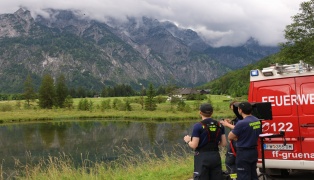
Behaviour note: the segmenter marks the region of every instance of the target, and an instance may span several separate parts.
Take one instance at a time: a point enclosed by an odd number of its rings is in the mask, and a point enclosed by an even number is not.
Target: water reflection
[[[0,126],[0,153],[2,161],[2,165],[3,169],[13,169],[16,159],[23,164],[31,162],[34,163],[41,158],[46,158],[49,156],[59,156],[63,153],[71,156],[76,163],[82,162],[82,158],[90,160],[94,162],[114,159],[123,153],[119,149],[123,147],[129,148],[136,153],[141,153],[141,150],[150,150],[154,149],[156,153],[173,151],[174,145],[183,143],[182,137],[191,132],[191,128],[194,122],[176,123],[151,123],[123,121],[106,121],[79,121],[71,122],[67,121],[61,122],[56,122],[34,123],[24,124],[4,125]]]

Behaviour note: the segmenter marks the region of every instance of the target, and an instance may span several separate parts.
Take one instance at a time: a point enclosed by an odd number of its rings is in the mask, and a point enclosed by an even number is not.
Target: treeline
[[[87,111],[91,111],[95,109],[99,109],[103,111],[106,109],[112,109],[127,111],[132,111],[131,103],[139,103],[143,109],[150,111],[156,110],[158,104],[166,102],[167,98],[161,95],[167,92],[171,92],[178,87],[174,86],[160,87],[156,90],[152,84],[148,85],[147,90],[143,85],[140,92],[133,90],[130,85],[121,84],[113,87],[104,87],[100,93],[93,92],[88,95],[95,97],[116,97],[126,97],[123,100],[116,98],[111,102],[111,98],[102,100],[101,103],[96,106],[94,105],[93,101],[86,98],[88,94],[81,88],[79,88],[75,95],[79,96],[80,100],[77,106],[77,110]],[[10,95],[1,95],[2,100],[20,100],[25,100],[24,107],[26,109],[30,109],[33,105],[36,110],[37,107],[44,109],[60,108],[73,109],[74,107],[73,98],[70,93],[74,89],[69,90],[66,84],[66,79],[62,74],[54,80],[51,75],[45,74],[42,79],[38,92],[35,91],[32,79],[30,75],[27,76],[24,85],[24,93],[18,95],[14,94]],[[171,107],[177,105],[177,109],[181,111],[189,111],[190,107],[181,99],[174,96],[170,99]],[[12,110],[12,106],[3,104],[0,108],[1,111],[8,111]],[[206,99],[206,95],[197,95],[198,99]],[[21,107],[21,102],[17,101],[16,107]],[[128,98],[131,96],[137,96],[134,98]],[[33,102],[36,102],[36,108]]]
[[[83,87],[74,88],[72,87],[68,89],[68,95],[69,95],[73,98],[82,98],[103,97],[124,97],[133,96],[146,95],[146,91],[145,89],[138,91],[134,90],[130,85],[122,84],[117,84],[119,85],[105,87],[99,92],[94,90],[90,90]],[[5,93],[0,93],[0,101],[15,100],[25,100],[25,94],[23,93],[15,93],[11,94]],[[165,95],[169,94],[166,92],[169,92],[168,87],[161,86],[156,89],[156,95]],[[34,97],[38,97],[38,93],[35,93]]]
[[[168,92],[172,92],[177,87],[172,85],[168,85],[167,87],[160,86],[158,89],[154,89],[153,85],[149,84],[147,91],[143,84],[141,84],[141,89],[139,92],[134,90],[130,85],[123,84],[119,84],[113,87],[109,86],[103,88],[101,92],[91,91],[85,89],[81,87],[77,88],[68,88],[65,77],[62,73],[60,76],[58,76],[55,81],[52,76],[46,73],[43,77],[38,91],[35,90],[34,86],[33,81],[30,75],[27,76],[24,83],[24,93],[20,94],[0,94],[0,100],[25,100],[26,107],[30,106],[32,101],[38,100],[38,106],[41,108],[47,108],[49,109],[54,107],[59,108],[72,108],[73,104],[73,98],[100,97],[120,97],[141,96],[137,103],[139,103],[148,110],[154,110],[156,106],[157,99],[154,97],[160,95],[164,95]],[[89,102],[85,100],[81,100],[79,108],[84,110],[89,109],[92,107]],[[127,104],[131,102],[126,102]]]

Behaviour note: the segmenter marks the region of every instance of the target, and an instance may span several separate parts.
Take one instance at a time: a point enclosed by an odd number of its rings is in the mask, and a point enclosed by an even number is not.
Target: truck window
[[[263,102],[271,102],[272,106],[273,116],[285,116],[292,115],[292,108],[296,106],[296,98],[293,94],[292,96],[291,93],[295,94],[293,88],[289,85],[278,85],[276,86],[272,86],[266,87],[268,86],[258,88],[257,93],[257,99],[259,99]]]

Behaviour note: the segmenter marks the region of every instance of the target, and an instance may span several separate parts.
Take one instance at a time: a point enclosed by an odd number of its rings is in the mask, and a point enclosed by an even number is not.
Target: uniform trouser
[[[229,174],[236,173],[236,164],[235,159],[237,158],[232,154],[234,153],[228,152],[227,151],[226,156],[225,163],[227,171]]]
[[[196,180],[222,180],[222,173],[221,158],[219,152],[220,151],[208,151],[206,152],[195,152],[194,159],[194,170],[193,179]]]
[[[256,172],[257,167],[258,153],[256,148],[252,149],[247,149],[237,148],[236,166],[237,168],[237,180],[258,180],[257,171]]]

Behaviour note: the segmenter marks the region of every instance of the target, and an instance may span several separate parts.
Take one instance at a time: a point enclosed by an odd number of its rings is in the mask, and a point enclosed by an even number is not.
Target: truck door
[[[298,113],[298,109],[296,95],[296,89],[295,78],[284,78],[280,79],[277,79],[262,81],[251,82],[250,89],[251,92],[249,98],[249,102],[271,102],[272,106],[272,110],[273,120],[269,120],[263,121],[262,125],[263,129],[263,133],[272,133],[277,134],[281,131],[285,131],[285,135],[287,146],[281,150],[279,156],[277,153],[276,155],[272,154],[272,151],[277,151],[283,144],[283,138],[273,138],[270,143],[268,140],[265,150],[265,157],[268,159],[292,159],[303,159],[298,157],[286,156],[288,152],[289,153],[296,153],[301,152],[301,144],[299,139],[300,133]]]
[[[313,160],[314,156],[314,150],[313,146],[314,140],[314,76],[306,76],[302,77],[297,77],[296,80],[296,91],[298,95],[299,93],[298,101],[299,103],[298,108],[299,120],[300,136],[299,138],[301,143],[302,153],[303,158],[307,160]]]

